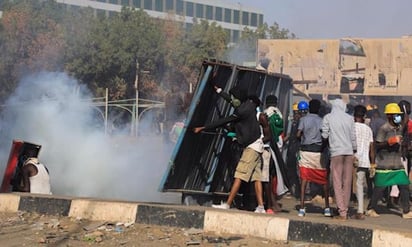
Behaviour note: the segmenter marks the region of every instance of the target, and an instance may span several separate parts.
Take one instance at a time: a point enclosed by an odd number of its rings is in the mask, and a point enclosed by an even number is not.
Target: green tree
[[[18,1],[14,3],[13,1],[6,1],[2,6],[4,11],[1,19],[0,68],[0,80],[3,86],[1,90],[1,95],[2,100],[15,88],[19,77],[24,73],[43,70],[50,70],[54,71],[62,68],[62,51],[65,45],[61,32],[61,28],[59,24],[59,7],[54,1]]]
[[[136,63],[139,62],[140,70],[150,73],[139,73],[139,90],[142,97],[158,99],[173,88],[187,92],[188,84],[196,82],[200,66],[204,59],[224,59],[227,50],[238,56],[241,61],[253,61],[256,53],[256,43],[258,39],[269,38],[296,38],[288,29],[282,29],[276,22],[271,26],[265,24],[255,30],[244,29],[239,43],[228,49],[228,36],[225,30],[214,22],[210,23],[204,20],[195,20],[189,29],[185,29],[182,21],[173,16],[166,20],[156,19],[148,16],[144,11],[125,8],[119,13],[108,18],[99,15],[95,16],[92,8],[68,8],[51,0],[23,1],[4,0],[0,3],[4,12],[0,24],[0,81],[3,86],[0,90],[0,95],[2,99],[14,89],[22,71],[38,71],[42,70],[57,71],[64,70],[88,86],[96,96],[103,96],[106,88],[109,88],[110,99],[134,98],[135,94]],[[238,61],[226,59],[233,62]]]
[[[166,91],[173,91],[188,92],[189,84],[195,84],[199,71],[200,65],[204,59],[209,58],[222,59],[227,43],[227,34],[222,28],[215,23],[210,23],[203,20],[199,22],[195,20],[192,27],[185,30],[184,24],[173,16],[170,16],[167,20],[163,22],[163,32],[165,43],[164,55],[165,61],[163,84]]]
[[[199,73],[199,69],[201,64],[204,59],[218,59],[220,60],[224,58],[224,54],[227,47],[228,39],[228,35],[221,26],[218,26],[216,22],[209,23],[209,22],[205,20],[201,20],[200,22],[195,21],[192,28],[188,32],[185,44],[187,50],[186,57],[186,66],[192,72],[187,74],[188,82],[195,82]]]
[[[275,22],[269,27],[268,27],[266,32],[268,36],[269,39],[296,39],[296,35],[295,34],[290,32],[289,30],[284,28],[280,28],[279,24]]]
[[[162,85],[165,90],[171,89],[173,85],[178,85],[182,88],[187,84],[187,80],[190,69],[187,65],[186,57],[188,49],[185,44],[186,40],[186,32],[184,28],[183,23],[178,21],[175,16],[169,16],[163,23],[162,27],[163,29],[163,39],[165,40],[164,47],[164,65],[163,72]]]
[[[123,83],[128,88],[122,96],[117,93],[110,89],[110,95],[123,98],[129,98],[134,97],[134,92],[133,88],[136,74],[136,62],[139,62],[141,70],[149,71],[150,73],[148,80],[152,77],[157,79],[159,75],[156,72],[158,68],[163,66],[162,51],[163,51],[161,30],[159,26],[158,20],[151,18],[144,12],[140,10],[128,9],[124,8],[118,15],[108,18],[95,19],[85,33],[90,33],[84,36],[82,41],[73,41],[76,51],[72,50],[67,55],[67,64],[66,68],[78,78],[92,88],[94,92],[101,94],[105,88],[112,88],[114,81],[116,85],[115,91]],[[139,88],[145,93],[145,88],[140,88],[140,83]]]
[[[266,23],[260,26],[256,30],[252,30],[245,28],[242,32],[241,37],[238,43],[231,47],[226,51],[226,59],[233,63],[241,64],[241,65],[245,62],[252,62],[256,61],[257,43],[258,39],[294,39],[296,38],[295,34],[291,33],[288,29],[283,29],[275,22],[271,27]]]

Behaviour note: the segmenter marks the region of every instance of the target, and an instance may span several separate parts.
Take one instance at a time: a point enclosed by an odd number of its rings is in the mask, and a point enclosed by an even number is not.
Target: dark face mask
[[[240,89],[239,87],[235,87],[233,88],[229,91],[231,95],[235,96],[234,97],[242,102],[246,101],[247,99],[247,91],[243,89]]]

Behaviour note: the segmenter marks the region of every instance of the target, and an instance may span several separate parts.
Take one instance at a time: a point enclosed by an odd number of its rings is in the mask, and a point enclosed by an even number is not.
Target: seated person
[[[38,158],[37,158],[30,155],[24,162],[22,168],[22,180],[20,185],[17,191],[43,194],[51,194],[50,178],[49,173],[47,169],[44,165],[39,162]]]

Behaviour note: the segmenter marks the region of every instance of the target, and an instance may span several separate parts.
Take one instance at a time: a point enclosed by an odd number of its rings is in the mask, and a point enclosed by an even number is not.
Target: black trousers
[[[410,211],[409,196],[409,185],[397,185],[399,189],[400,193],[400,206],[402,207],[404,215]],[[375,186],[373,192],[372,197],[367,208],[368,210],[372,209],[376,209],[377,204],[379,200],[380,200],[382,196],[384,191],[387,187],[379,187]]]

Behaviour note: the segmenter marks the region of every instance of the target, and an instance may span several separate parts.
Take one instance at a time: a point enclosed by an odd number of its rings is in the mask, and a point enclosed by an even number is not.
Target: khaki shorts
[[[262,159],[261,154],[250,148],[245,148],[243,152],[239,162],[236,168],[236,171],[234,177],[246,182],[253,181],[261,181],[261,173]]]
[[[262,154],[263,166],[262,164],[261,175],[261,181],[264,182],[268,182],[270,181],[269,176],[270,178],[269,170],[270,172],[270,162],[272,157],[270,150],[265,148]]]

